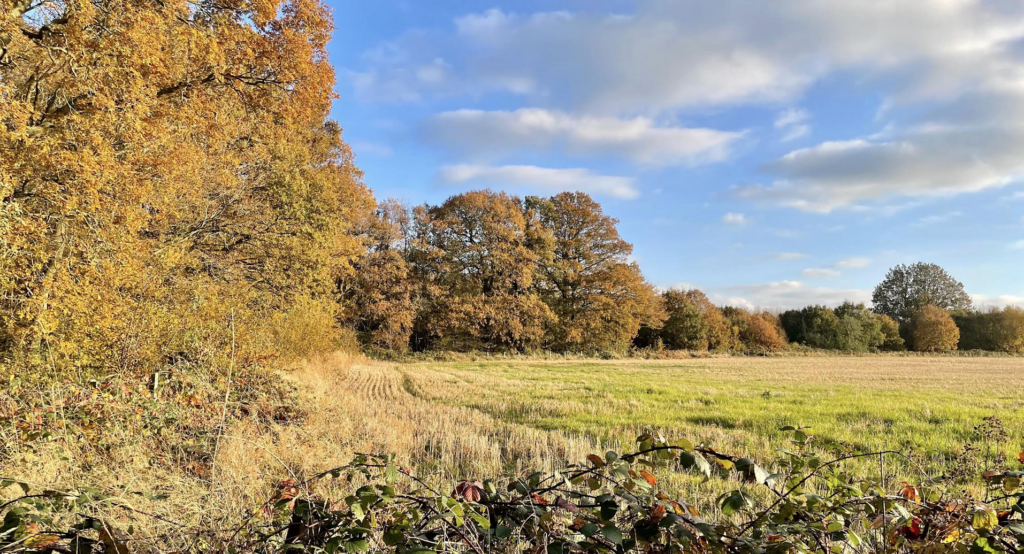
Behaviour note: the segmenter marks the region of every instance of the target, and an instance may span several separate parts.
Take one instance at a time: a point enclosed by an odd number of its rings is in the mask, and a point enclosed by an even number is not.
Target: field
[[[507,470],[555,469],[610,448],[628,450],[637,434],[649,430],[708,444],[720,451],[749,456],[771,467],[781,448],[795,448],[778,429],[785,425],[812,426],[816,447],[827,456],[836,451],[898,449],[910,455],[909,460],[891,455],[883,461],[887,482],[917,482],[955,470],[975,477],[963,484],[980,493],[979,474],[997,460],[1024,448],[1024,361],[1019,358],[887,357],[714,358],[667,361],[527,361],[506,359],[480,362],[400,364],[368,361],[339,355],[298,367],[283,376],[296,387],[302,417],[268,423],[247,417],[237,421],[220,437],[210,472],[197,475],[153,460],[143,446],[102,453],[84,443],[53,441],[15,452],[4,472],[41,486],[70,490],[88,484],[119,491],[136,509],[187,525],[230,523],[264,501],[281,478],[299,479],[347,462],[356,452],[391,453],[423,479],[446,486],[461,479],[494,477]],[[678,473],[662,483],[703,510],[713,513],[716,497],[736,484]],[[980,441],[975,430],[987,416],[998,416],[1007,435],[1004,441]],[[155,537],[174,529],[157,520],[136,521],[136,531]],[[878,458],[849,465],[854,473],[878,476]],[[345,494],[345,483],[325,482],[320,493],[334,497]],[[136,491],[157,491],[168,498],[157,501],[130,495]],[[963,447],[976,442],[978,451]]]

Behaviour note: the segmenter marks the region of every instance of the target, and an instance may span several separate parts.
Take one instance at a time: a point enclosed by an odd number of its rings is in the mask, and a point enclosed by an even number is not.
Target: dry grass
[[[339,354],[300,365],[282,376],[296,387],[303,418],[275,423],[252,416],[234,421],[219,440],[215,460],[203,477],[151,459],[152,438],[144,438],[131,447],[106,452],[70,434],[18,450],[6,460],[1,474],[64,490],[93,486],[120,494],[119,503],[164,519],[158,519],[119,508],[104,516],[126,527],[133,519],[136,538],[172,542],[183,535],[173,521],[184,526],[225,527],[264,502],[282,478],[302,479],[348,462],[356,452],[397,454],[399,461],[430,481],[449,484],[460,479],[498,476],[509,471],[548,470],[583,459],[589,452],[624,447],[642,430],[659,430],[670,436],[682,435],[770,463],[784,442],[777,428],[785,424],[813,425],[823,438],[870,447],[916,448],[919,462],[939,473],[952,463],[981,464],[977,459],[955,459],[984,414],[1003,417],[1017,452],[1024,428],[1024,360],[1012,358],[730,358],[662,361],[554,362],[504,360],[499,362],[396,364],[369,361]],[[665,482],[693,503],[707,508],[718,494],[735,484],[677,474]],[[335,499],[349,492],[346,484],[327,480],[315,492]],[[914,478],[906,466],[893,465],[892,476]],[[136,491],[167,495],[162,501],[136,495]],[[131,436],[131,426],[113,426],[113,432]]]

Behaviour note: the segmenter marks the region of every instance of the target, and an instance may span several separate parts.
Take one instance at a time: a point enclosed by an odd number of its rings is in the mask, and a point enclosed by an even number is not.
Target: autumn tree
[[[352,268],[337,280],[337,291],[345,313],[342,320],[357,332],[363,344],[376,348],[400,352],[408,349],[415,315],[413,274],[407,256],[410,249],[411,215],[409,210],[396,200],[389,199],[380,203],[374,213],[368,215],[361,223],[359,234],[365,242],[365,252],[353,261]]]
[[[535,216],[524,209],[519,199],[504,193],[474,191],[452,197],[439,206],[426,206],[417,212],[416,250],[413,254],[422,301],[416,321],[417,346],[445,349],[469,350],[524,349],[537,347],[542,343],[546,326],[555,317],[534,288],[538,260],[549,255],[550,240],[540,226],[532,223]]]
[[[945,352],[957,349],[960,336],[960,332],[953,319],[947,311],[935,306],[924,306],[913,314],[909,327],[913,350],[921,352]]]
[[[920,262],[910,265],[898,265],[889,270],[885,278],[874,290],[872,298],[875,312],[888,316],[901,323],[907,323],[916,311],[925,306],[933,306],[946,310],[963,310],[971,308],[971,298],[965,291],[963,286],[938,265]]]
[[[199,359],[224,351],[229,319],[245,332],[239,350],[263,348],[260,338],[302,297],[327,312],[332,311],[331,284],[362,249],[350,235],[351,223],[373,206],[336,124],[327,120],[333,93],[333,72],[325,53],[332,26],[328,10],[319,0],[167,0],[104,0],[56,2],[0,0],[0,193],[0,325],[9,358],[42,359],[74,365],[79,374],[169,359]]]
[[[549,348],[564,351],[620,350],[628,346],[643,324],[660,324],[658,299],[652,286],[646,282],[636,264],[628,260],[633,247],[618,235],[616,220],[604,214],[599,204],[583,192],[565,192],[550,198],[528,197],[525,203],[527,211],[533,213],[540,228],[535,235],[541,240],[550,242],[536,249],[545,254],[538,258],[536,288],[556,317],[549,324],[547,341]]]
[[[751,314],[747,320],[745,326],[739,335],[739,339],[748,350],[773,352],[778,351],[785,347],[786,342],[771,313],[763,313],[761,314]]]
[[[665,346],[672,349],[679,349],[703,351],[711,350],[715,351],[726,350],[730,345],[730,327],[720,311],[700,290],[686,290],[667,290],[662,294],[667,318],[660,331],[660,335]]]

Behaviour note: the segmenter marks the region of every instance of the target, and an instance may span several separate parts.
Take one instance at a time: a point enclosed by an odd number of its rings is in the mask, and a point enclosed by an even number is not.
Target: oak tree
[[[962,284],[957,281],[938,265],[919,262],[911,265],[900,264],[890,269],[882,282],[875,288],[872,298],[875,312],[888,316],[901,323],[906,323],[916,311],[925,306],[935,306],[945,310],[960,310],[969,309],[972,303]]]
[[[534,215],[541,230],[538,236],[550,241],[550,247],[541,250],[546,254],[538,260],[536,288],[555,316],[548,326],[548,346],[556,350],[581,351],[620,350],[628,346],[642,325],[659,324],[659,303],[653,287],[645,281],[636,263],[628,261],[633,247],[618,235],[616,220],[604,214],[599,204],[583,192],[566,192],[547,199],[534,197],[526,198],[526,209]]]

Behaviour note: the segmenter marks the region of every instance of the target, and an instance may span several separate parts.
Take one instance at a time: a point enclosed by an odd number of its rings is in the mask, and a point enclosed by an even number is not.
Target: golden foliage
[[[451,197],[440,206],[426,206],[417,211],[416,251],[414,257],[422,302],[417,318],[417,331],[428,344],[458,350],[524,349],[539,346],[544,336],[545,324],[555,316],[535,291],[534,280],[544,238],[541,231],[528,223],[533,214],[524,211],[519,199],[503,193],[477,191]]]
[[[550,240],[550,250],[539,263],[537,282],[541,296],[557,317],[549,326],[548,346],[556,350],[592,352],[602,350],[612,351],[626,349],[642,324],[658,325],[663,318],[654,288],[644,279],[637,265],[628,261],[633,247],[620,237],[616,228],[618,221],[604,215],[599,204],[582,192],[566,192],[547,199],[532,197],[526,200],[527,209],[535,212],[545,240]]]
[[[956,350],[960,336],[960,331],[948,312],[934,306],[925,306],[914,313],[910,323],[910,331],[913,349],[920,352],[943,352]]]
[[[334,80],[324,49],[332,28],[327,8],[317,0],[274,0],[192,1],[105,0],[34,3],[23,0],[1,0],[0,120],[6,131],[0,135],[0,293],[0,330],[9,361],[46,363],[81,374],[140,367],[173,358],[211,359],[224,351],[231,320],[255,334],[240,350],[266,348],[267,318],[300,297],[329,297],[332,276],[340,273],[361,246],[348,235],[349,223],[372,206],[337,125],[327,121]]]

